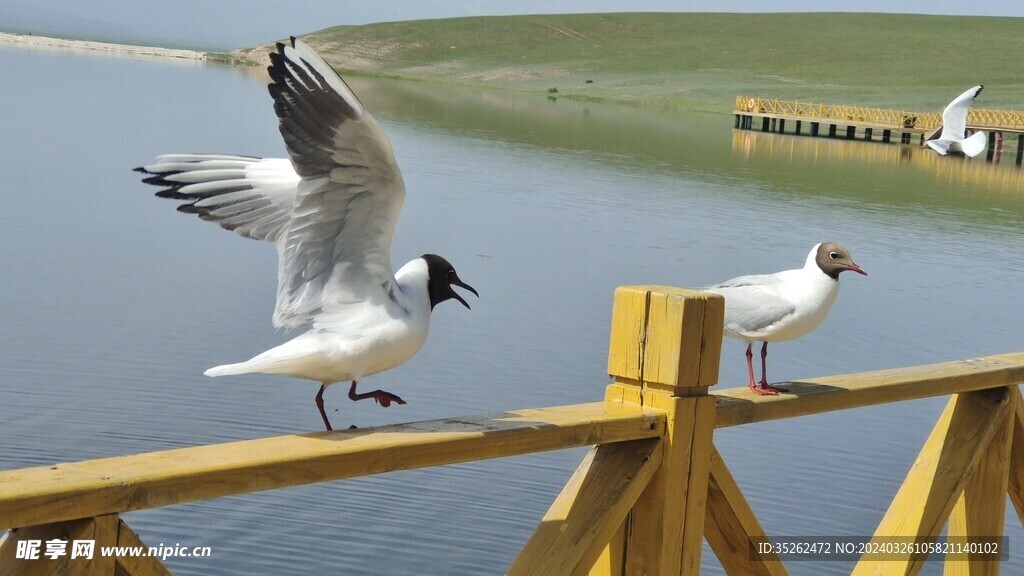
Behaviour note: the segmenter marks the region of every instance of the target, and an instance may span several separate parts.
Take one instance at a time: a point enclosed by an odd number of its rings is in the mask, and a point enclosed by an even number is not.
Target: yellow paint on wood
[[[935,396],[939,396],[992,388],[1012,386],[1024,381],[1024,352],[937,364],[817,378],[781,384],[790,392],[776,396],[755,396],[745,387],[711,392],[718,400],[717,429],[751,423]]]
[[[636,441],[602,445],[593,447],[549,509],[507,573],[511,575],[532,576],[586,575],[598,559],[606,545],[613,537],[662,460],[660,439],[648,439]]]
[[[56,574],[67,576],[108,576],[114,573],[115,558],[101,555],[100,547],[117,545],[117,514],[110,514],[97,517],[31,526],[10,531],[0,542],[0,574],[7,576],[50,576]],[[17,558],[18,541],[40,540],[37,559]],[[82,557],[71,558],[75,540],[91,540],[95,542],[92,558]],[[63,554],[51,557],[46,555],[49,541],[60,541],[64,543]]]
[[[42,467],[0,471],[0,529],[149,508],[197,500],[373,474],[582,446],[663,436],[666,417],[662,412],[628,404],[599,402],[572,406],[518,410],[509,412],[346,431],[312,433],[196,447]]]
[[[615,380],[606,393],[606,401],[611,405],[638,402],[647,407],[664,411],[667,419],[664,437],[665,452],[662,464],[635,505],[628,519],[623,553],[625,574],[675,575],[696,573],[699,569],[712,437],[715,419],[715,401],[707,395],[707,388],[717,380],[724,315],[724,300],[719,296],[683,289],[659,286],[636,286],[618,288],[613,311],[608,370]],[[617,550],[608,548],[604,558],[616,558]]]
[[[713,450],[710,462],[711,467],[704,535],[728,576],[788,576],[786,569],[774,552],[762,553],[750,544],[757,539],[765,539],[766,535],[741,490],[718,451]]]
[[[173,576],[159,558],[147,556],[124,556],[117,558],[117,567],[118,575],[131,576]],[[139,547],[148,548],[131,528],[121,520],[118,525],[118,546],[125,547]]]
[[[724,316],[724,299],[717,295],[679,288],[660,286],[630,286],[617,288],[612,315],[608,370],[611,375],[619,380],[684,394],[690,393],[679,389],[711,386],[717,381]]]
[[[620,525],[610,540],[608,544],[601,552],[590,573],[590,576],[625,576],[625,557],[626,535],[628,531],[629,520],[628,516]]]
[[[953,396],[938,421],[876,531],[873,541],[885,542],[892,537],[912,537],[918,542],[934,540],[946,522],[966,482],[974,472],[983,453],[1004,422],[1010,407],[1007,388],[960,394]],[[915,548],[903,554],[887,554],[884,561],[863,557],[853,571],[852,576],[877,575],[913,575],[919,572],[927,556]]]
[[[1000,422],[995,423],[996,429],[993,438],[985,449],[974,473],[967,482],[949,518],[947,537],[952,541],[967,544],[972,537],[996,540],[1002,536],[1005,516],[1006,493],[1008,485],[1010,457],[1009,450],[1013,428],[1014,408],[1012,404]],[[944,569],[945,576],[997,576],[999,572],[999,555],[965,554],[947,554]],[[1005,392],[1010,395],[1011,389]]]
[[[1015,413],[1011,445],[1010,466],[1008,489],[1011,501],[1023,526],[1024,524],[1024,400],[1018,387],[1014,394],[1016,400],[1015,405]]]
[[[624,286],[616,288],[613,304],[608,361],[608,373],[614,377],[636,381],[641,380],[643,363],[642,348],[636,344],[643,339],[645,331],[649,292],[645,287],[636,287]]]

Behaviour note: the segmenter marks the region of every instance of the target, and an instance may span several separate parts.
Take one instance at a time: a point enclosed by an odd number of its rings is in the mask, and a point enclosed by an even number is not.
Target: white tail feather
[[[962,149],[965,155],[969,157],[974,157],[981,153],[986,148],[986,136],[984,132],[977,132],[961,142]]]

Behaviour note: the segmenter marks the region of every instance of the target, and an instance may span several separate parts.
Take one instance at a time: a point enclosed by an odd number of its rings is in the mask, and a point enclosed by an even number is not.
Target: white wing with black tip
[[[182,201],[178,211],[193,213],[247,237],[274,242],[279,254],[278,285],[274,325],[294,328],[311,323],[323,313],[346,314],[355,306],[372,318],[371,309],[407,308],[406,297],[396,284],[390,259],[391,239],[405,195],[404,184],[387,136],[336,72],[304,43],[293,38],[289,43],[279,43],[270,56],[270,91],[289,159],[275,159],[213,154],[173,154],[158,157],[156,163],[136,169],[151,176],[143,181],[164,188],[156,195]]]
[[[390,258],[391,237],[405,196],[404,184],[387,136],[335,71],[306,45],[292,37],[290,44],[279,43],[268,68],[272,81],[269,88],[294,170],[301,177],[288,227],[277,243],[279,254],[279,282],[274,324],[293,327],[311,322],[319,313],[336,311],[357,302],[387,306],[399,291],[395,283]]]
[[[967,90],[947,105],[942,114],[943,128],[940,138],[955,140],[963,139],[965,136],[967,115],[972,104],[983,89],[983,85],[978,85]]]
[[[245,237],[276,242],[291,219],[299,178],[288,159],[269,159],[241,156],[210,154],[170,154],[159,156],[155,163],[135,170],[150,175],[143,182],[165,188],[155,195],[159,197],[185,201],[177,207],[180,212],[197,214],[202,219],[214,222]]]

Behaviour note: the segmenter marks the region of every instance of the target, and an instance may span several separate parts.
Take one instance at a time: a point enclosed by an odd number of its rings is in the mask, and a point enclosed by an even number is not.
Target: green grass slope
[[[987,85],[977,106],[991,108],[1024,108],[1024,77],[1021,60],[1024,43],[1024,19],[874,14],[821,14],[622,13],[612,14],[541,15],[429,20],[328,28],[303,37],[341,71],[551,93],[561,96],[724,112],[732,111],[736,94],[933,111],[973,84]],[[262,61],[266,46],[234,52],[234,58]]]

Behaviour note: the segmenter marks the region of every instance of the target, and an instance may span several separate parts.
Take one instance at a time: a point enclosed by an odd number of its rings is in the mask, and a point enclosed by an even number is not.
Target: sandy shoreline
[[[209,55],[205,52],[181,49],[174,49],[79,40],[73,40],[26,34],[20,34],[0,32],[0,45],[19,46],[36,49],[49,49],[98,52],[122,56],[134,56],[183,59],[199,61],[206,61]]]

